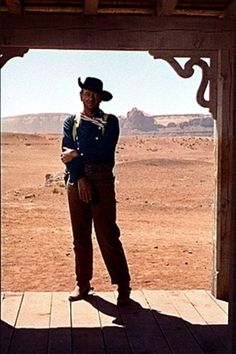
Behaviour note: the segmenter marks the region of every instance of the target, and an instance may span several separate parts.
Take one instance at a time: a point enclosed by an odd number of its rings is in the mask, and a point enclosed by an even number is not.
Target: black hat
[[[113,97],[111,93],[107,91],[103,90],[103,82],[100,80],[96,78],[91,77],[87,77],[84,82],[85,83],[82,83],[80,78],[78,78],[78,82],[79,86],[83,89],[85,89],[98,93],[102,95],[102,100],[105,101],[110,101],[112,98]]]

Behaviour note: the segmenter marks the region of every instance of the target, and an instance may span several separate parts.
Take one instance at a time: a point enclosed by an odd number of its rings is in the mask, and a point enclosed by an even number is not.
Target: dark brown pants
[[[116,223],[116,205],[114,185],[114,178],[110,169],[97,171],[87,168],[86,171],[87,176],[93,187],[93,199],[91,203],[86,203],[81,200],[78,195],[78,188],[77,183],[67,185],[69,206],[72,226],[74,251],[75,253],[75,268],[77,284],[82,286],[92,279],[93,267],[93,256],[92,239],[91,235],[92,231],[92,220],[93,222],[97,239],[101,252],[103,258],[111,279],[111,284],[125,285],[129,282],[130,278],[126,260],[122,245],[119,239],[120,235],[120,231]]]

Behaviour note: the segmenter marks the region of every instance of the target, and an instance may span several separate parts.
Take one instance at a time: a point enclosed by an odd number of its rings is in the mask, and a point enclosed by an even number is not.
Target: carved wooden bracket
[[[28,48],[20,47],[1,47],[0,50],[0,68],[2,68],[7,61],[14,57],[18,57],[16,56],[22,57],[27,53],[29,49]]]
[[[149,53],[156,59],[162,59],[168,62],[176,72],[180,76],[184,78],[190,78],[194,74],[194,70],[193,66],[198,65],[202,70],[202,77],[200,85],[197,91],[196,98],[199,105],[203,107],[208,108],[214,118],[216,118],[216,102],[217,98],[216,85],[216,77],[215,73],[216,63],[212,62],[214,61],[212,55],[209,56],[211,60],[209,64],[201,58],[203,57],[207,57],[204,52],[202,55],[197,54],[187,55],[184,51],[180,56],[180,52],[176,55],[172,52],[168,53],[159,51],[150,51]],[[176,59],[176,57],[188,57],[189,59],[185,64],[183,68]],[[209,100],[205,99],[205,95],[206,89],[209,84]]]

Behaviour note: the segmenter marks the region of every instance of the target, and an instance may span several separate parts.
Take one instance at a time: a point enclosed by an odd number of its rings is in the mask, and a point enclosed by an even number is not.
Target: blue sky
[[[7,62],[1,71],[1,117],[33,113],[76,113],[82,110],[79,95],[79,87],[77,82],[79,75],[83,80],[88,76],[101,78],[104,84],[104,89],[110,91],[113,95],[112,102],[102,103],[101,108],[108,113],[119,115],[124,115],[134,107],[142,110],[150,114],[157,114],[208,113],[208,111],[197,104],[196,99],[196,92],[201,79],[201,71],[197,66],[193,76],[187,80],[178,76],[168,63],[162,60],[154,60],[147,52],[101,51],[30,50],[23,58],[14,58]]]

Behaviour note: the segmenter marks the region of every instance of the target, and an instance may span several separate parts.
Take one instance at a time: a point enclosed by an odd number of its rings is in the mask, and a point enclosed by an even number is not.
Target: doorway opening
[[[3,99],[3,109],[6,104],[10,107],[13,98],[16,111],[20,112],[21,107],[30,104],[21,121],[26,123],[34,120],[34,114],[40,114],[35,118],[40,130],[24,131],[3,135],[3,169],[5,184],[4,239],[4,249],[5,264],[12,264],[15,270],[16,281],[12,281],[12,270],[9,274],[3,263],[4,287],[8,290],[51,290],[52,279],[57,271],[61,274],[60,281],[53,290],[68,290],[74,282],[72,249],[71,244],[69,218],[65,192],[62,186],[45,187],[45,176],[49,173],[57,173],[64,170],[59,158],[60,142],[59,132],[50,130],[59,113],[66,115],[78,110],[79,102],[77,77],[98,76],[104,81],[104,85],[114,94],[114,100],[110,103],[102,106],[103,110],[123,116],[119,119],[123,127],[116,156],[117,164],[115,171],[118,206],[118,222],[120,226],[133,281],[133,288],[169,289],[210,288],[212,279],[212,202],[214,186],[213,136],[204,133],[203,119],[210,118],[206,109],[195,110],[195,104],[190,112],[189,104],[195,102],[196,84],[190,95],[188,86],[192,79],[184,80],[178,77],[166,63],[159,69],[160,62],[141,52],[116,52],[117,58],[109,61],[107,57],[115,52],[91,52],[91,69],[86,59],[79,64],[79,57],[85,57],[89,52],[74,51],[74,57],[68,60],[67,56],[72,54],[67,51],[32,51],[32,60],[35,65],[29,65],[31,50],[23,59],[13,59],[3,68],[2,76],[4,93],[4,80],[10,80],[9,91]],[[110,286],[107,273],[97,256],[95,260],[94,273],[95,286],[97,290],[107,290]],[[17,78],[13,73],[13,60],[18,72],[26,60],[26,64],[20,75],[25,78],[24,86],[28,91],[24,94],[25,98],[17,99],[22,88]],[[50,117],[47,132],[43,131],[43,113],[55,114],[55,118]],[[10,121],[20,122],[15,114],[3,114],[11,117]],[[142,115],[145,122],[143,130],[138,129]],[[127,109],[119,108],[119,101],[126,102]],[[34,264],[34,281],[28,282]],[[156,126],[156,130],[148,130],[147,122]],[[37,246],[39,237],[44,248],[38,251]],[[18,93],[10,92],[13,81]],[[53,99],[56,105],[51,109],[50,103]],[[118,72],[118,63],[122,69],[123,75]],[[55,52],[57,60],[49,57]],[[18,124],[18,129],[22,129],[22,124]],[[41,63],[38,55],[42,53]],[[188,109],[181,111],[181,106]],[[27,251],[30,245],[32,252]],[[65,279],[61,276],[65,271]],[[133,65],[136,58],[137,66]],[[15,220],[19,220],[16,227]]]

